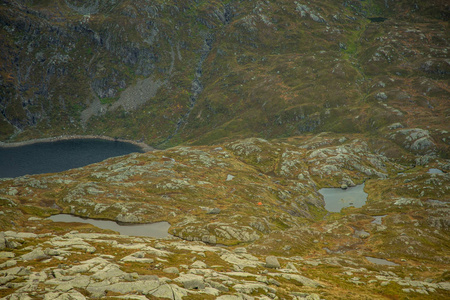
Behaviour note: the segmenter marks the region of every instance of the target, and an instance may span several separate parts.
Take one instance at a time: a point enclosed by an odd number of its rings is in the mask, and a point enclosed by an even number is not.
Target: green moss
[[[109,97],[105,98],[100,98],[101,105],[102,104],[111,104],[115,102],[118,98],[119,97]]]
[[[0,119],[0,140],[4,140],[11,136],[14,132],[14,127],[2,117]]]
[[[55,209],[39,207],[35,206],[23,205],[19,207],[21,208],[20,209],[23,213],[31,215],[45,218],[51,216],[51,215],[59,213],[59,211]]]

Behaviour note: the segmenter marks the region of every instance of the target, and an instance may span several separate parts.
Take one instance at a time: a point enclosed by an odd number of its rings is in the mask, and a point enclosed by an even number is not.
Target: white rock
[[[25,260],[38,260],[48,258],[48,257],[44,252],[42,249],[38,248],[26,254],[22,255],[22,259]]]
[[[131,262],[148,263],[153,263],[154,261],[153,259],[149,258],[139,258],[135,257],[132,253],[132,255],[127,256],[121,259],[121,261],[126,262]]]
[[[220,296],[215,299],[217,300],[243,300],[244,298],[240,296],[230,295],[222,295],[224,296]]]
[[[255,267],[263,265],[264,264],[257,259],[257,258],[252,256],[244,258],[243,256],[239,256],[233,253],[223,253],[225,254],[221,255],[221,259],[238,266],[242,268],[247,267]],[[248,258],[252,257],[251,258],[251,259]]]
[[[14,258],[15,256],[16,255],[12,252],[0,252],[0,259],[10,258]]]
[[[108,284],[107,282],[102,282],[101,285],[97,285],[91,284],[86,288],[88,292],[90,292],[92,297],[103,297],[106,291],[109,291],[118,293],[125,294],[133,292],[144,294],[148,294],[152,291],[156,290],[160,285],[160,280],[141,280],[143,281],[129,282],[120,282],[112,284]]]
[[[6,231],[4,233],[6,237],[17,238],[21,239],[24,238],[37,238],[37,235],[33,233],[24,232],[20,232]]]
[[[186,290],[181,288],[174,284],[164,284],[159,286],[156,290],[149,293],[151,295],[158,298],[167,298],[175,300],[182,300],[182,298],[188,295],[187,291]]]
[[[178,274],[180,273],[178,269],[179,268],[173,267],[170,267],[166,268],[163,270],[165,273],[172,274]]]
[[[118,278],[123,277],[126,273],[121,270],[120,269],[117,265],[115,265],[111,264],[106,266],[101,270],[90,276],[94,279],[100,280],[104,280],[114,278]]]
[[[201,276],[190,274],[184,274],[175,279],[175,281],[179,282],[183,285],[185,289],[205,289],[204,278]]]
[[[194,262],[191,266],[191,268],[198,269],[203,269],[207,268],[207,265],[202,261],[198,260]]]
[[[270,273],[268,274],[274,277],[276,276],[280,276],[286,279],[291,280],[295,280],[305,286],[312,287],[319,287],[323,286],[319,283],[313,280],[303,276],[296,274],[286,274],[274,273]]]
[[[238,284],[234,285],[233,288],[237,291],[241,293],[247,294],[251,294],[252,292],[257,290],[260,289],[264,290],[265,292],[269,292],[276,293],[276,289],[270,287],[265,284],[261,283],[252,283],[248,282],[250,283]]]

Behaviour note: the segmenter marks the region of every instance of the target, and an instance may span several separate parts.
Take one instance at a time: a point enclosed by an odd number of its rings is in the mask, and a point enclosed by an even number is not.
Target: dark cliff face
[[[98,134],[143,140],[155,146],[166,147],[183,142],[204,144],[239,136],[281,137],[319,131],[376,133],[383,135],[391,124],[400,123],[405,127],[427,129],[440,151],[446,152],[448,136],[443,132],[449,107],[448,19],[449,7],[445,1],[325,1],[310,3],[303,1],[154,1],[95,1],[85,4],[81,1],[67,0],[63,1],[5,1],[0,7],[0,85],[1,138],[6,139],[15,133],[18,140],[65,133]]]

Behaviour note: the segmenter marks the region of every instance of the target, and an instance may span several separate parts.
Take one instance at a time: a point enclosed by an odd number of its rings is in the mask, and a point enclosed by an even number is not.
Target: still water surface
[[[88,165],[94,163],[102,161],[108,158],[128,154],[134,152],[143,152],[141,148],[135,145],[129,143],[96,139],[76,139],[62,141],[38,143],[23,146],[8,148],[0,147],[0,178],[16,177],[26,175],[59,172]]]
[[[148,237],[160,238],[164,238],[168,236],[168,230],[171,225],[167,222],[162,222],[147,224],[126,224],[119,224],[113,221],[105,220],[100,220],[84,218],[79,217],[67,214],[58,214],[47,218],[55,222],[73,222],[86,223],[91,224],[99,228],[112,230],[118,232],[123,235],[135,236]]]
[[[392,266],[399,266],[399,264],[394,263],[387,260],[378,258],[370,257],[365,257],[367,260],[375,264],[381,265]]]
[[[366,203],[367,197],[367,193],[364,192],[364,184],[363,184],[345,189],[337,188],[323,188],[318,191],[324,197],[325,205],[325,209],[331,212],[340,212],[342,208],[352,206],[356,208],[362,207]]]
[[[427,173],[432,174],[443,174],[444,172],[442,170],[435,168],[430,168]]]

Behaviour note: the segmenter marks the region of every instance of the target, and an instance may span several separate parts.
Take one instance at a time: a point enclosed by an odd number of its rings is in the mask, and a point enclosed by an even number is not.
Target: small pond
[[[442,170],[435,168],[430,168],[427,173],[432,174],[443,174],[444,172]]]
[[[365,257],[369,262],[380,265],[395,266],[400,266],[397,264],[384,259],[375,258],[371,257]]]
[[[70,222],[87,223],[95,226],[102,229],[109,229],[118,232],[123,235],[136,236],[146,237],[161,238],[165,238],[169,236],[168,230],[171,225],[167,222],[160,222],[148,224],[119,224],[113,221],[107,220],[100,220],[84,218],[79,217],[67,214],[58,214],[47,218],[55,222]]]
[[[371,22],[380,23],[378,22],[383,22],[387,20],[387,18],[383,17],[370,17],[372,18],[368,18]]]
[[[342,208],[352,206],[356,208],[362,207],[366,203],[367,197],[367,193],[364,192],[364,184],[362,184],[354,187],[350,187],[346,189],[336,188],[323,188],[318,191],[324,197],[325,205],[325,209],[331,212],[340,212]]]

